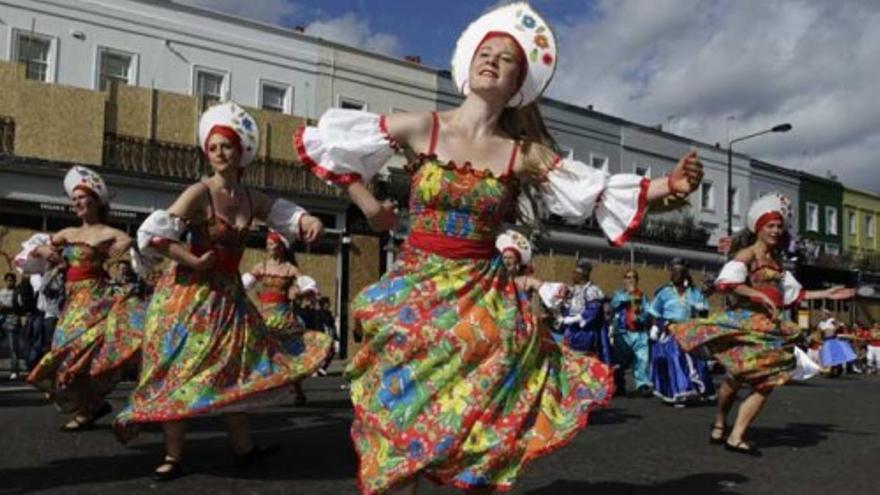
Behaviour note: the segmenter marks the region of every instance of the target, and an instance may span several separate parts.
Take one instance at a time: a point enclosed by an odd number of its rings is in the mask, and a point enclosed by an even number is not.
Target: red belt
[[[493,257],[496,253],[493,241],[478,241],[442,235],[438,235],[418,232],[413,232],[408,237],[408,242],[410,246],[448,258],[459,259],[488,259]]]
[[[780,290],[774,287],[766,286],[759,286],[753,288],[763,293],[769,297],[775,306],[780,309],[784,307],[784,303],[783,296]],[[760,300],[754,298],[751,302],[760,303]]]
[[[258,298],[260,302],[268,304],[272,304],[281,303],[287,302],[287,294],[277,291],[266,291],[259,294]]]
[[[74,267],[67,268],[66,277],[68,282],[75,282],[92,279],[106,278],[106,273],[102,269]]]

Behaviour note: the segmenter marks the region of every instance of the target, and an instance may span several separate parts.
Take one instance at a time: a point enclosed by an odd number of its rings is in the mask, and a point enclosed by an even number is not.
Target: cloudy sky
[[[648,125],[663,124],[667,130],[714,144],[788,121],[795,127],[788,134],[771,134],[738,144],[736,149],[789,168],[806,170],[824,176],[829,170],[848,185],[880,192],[880,97],[873,92],[880,82],[880,1],[872,0],[537,0],[531,2],[556,29],[562,51],[558,70],[548,95],[578,105],[592,104],[597,110]],[[457,36],[469,21],[501,0],[438,1],[427,0],[176,0],[288,27],[303,26],[309,34],[395,56],[420,55],[424,64],[446,69]]]

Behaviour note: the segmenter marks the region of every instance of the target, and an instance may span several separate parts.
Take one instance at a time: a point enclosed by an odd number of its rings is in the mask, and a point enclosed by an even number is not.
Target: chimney
[[[305,33],[305,27],[300,25],[298,25],[293,28],[294,33],[295,32],[300,33]]]
[[[416,64],[421,64],[421,57],[418,55],[406,55],[402,58],[407,61]]]

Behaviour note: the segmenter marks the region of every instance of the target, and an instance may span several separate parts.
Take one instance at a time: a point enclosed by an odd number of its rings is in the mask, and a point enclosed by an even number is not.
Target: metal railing
[[[104,138],[103,165],[109,168],[143,175],[188,180],[196,180],[208,173],[209,167],[207,161],[198,146],[180,144],[111,133],[107,133]],[[293,161],[261,158],[248,165],[242,181],[247,185],[287,193],[308,193],[326,196],[338,197],[342,195],[341,191],[324,183],[315,177],[304,167]]]

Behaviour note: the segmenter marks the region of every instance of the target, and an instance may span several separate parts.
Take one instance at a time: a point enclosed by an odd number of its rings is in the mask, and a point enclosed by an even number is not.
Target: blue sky
[[[667,130],[712,144],[786,122],[794,124],[793,132],[751,140],[738,146],[741,151],[782,166],[823,175],[831,171],[847,184],[880,193],[880,157],[880,98],[875,97],[880,50],[880,0],[532,0],[532,5],[546,17],[555,30],[561,51],[556,75],[547,92],[551,97],[580,106],[593,105],[596,110],[647,125],[663,124]],[[302,26],[308,34],[392,56],[419,55],[425,65],[447,70],[456,39],[469,22],[503,0],[174,0],[287,27]]]

